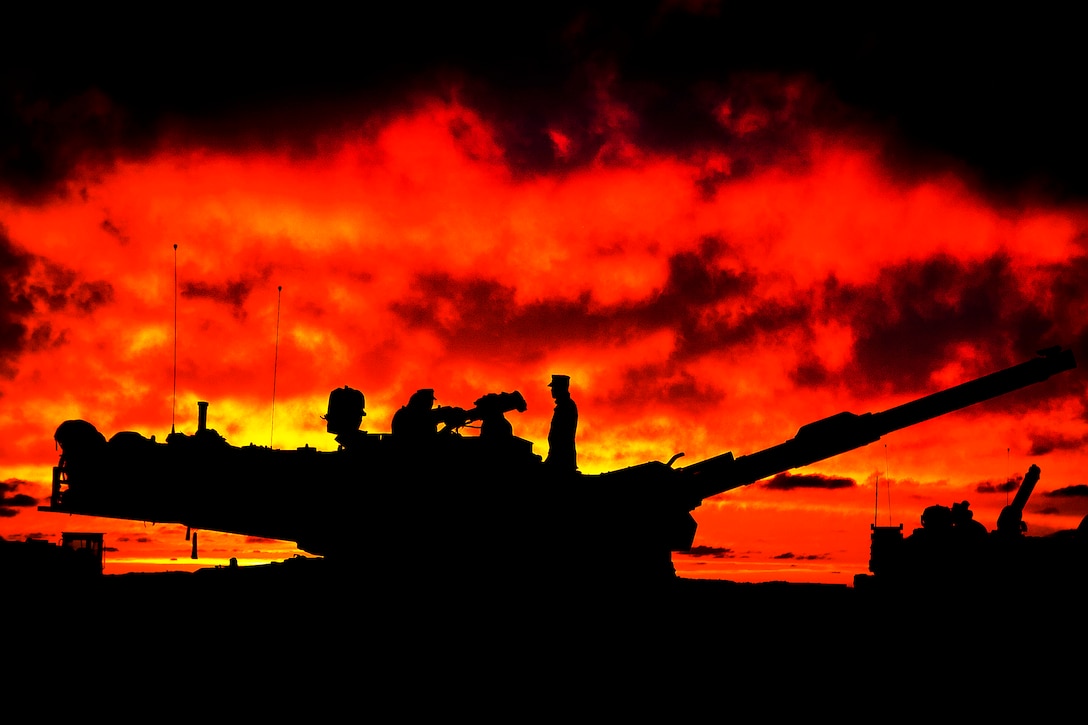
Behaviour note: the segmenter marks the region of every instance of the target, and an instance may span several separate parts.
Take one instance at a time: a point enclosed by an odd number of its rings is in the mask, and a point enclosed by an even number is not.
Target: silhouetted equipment
[[[103,534],[86,532],[63,532],[60,544],[55,544],[47,540],[29,537],[24,542],[10,542],[0,538],[0,575],[7,581],[13,579],[62,584],[77,579],[95,578],[102,574],[104,569],[104,559]]]
[[[1032,494],[1040,476],[1041,470],[1038,466],[1033,464],[1019,486],[1012,502],[1003,508],[997,519],[997,531],[1003,535],[1019,535],[1027,531],[1026,524],[1023,520],[1023,513],[1028,500]]]
[[[487,437],[491,435],[512,435],[512,427],[504,417],[507,412],[525,412],[527,404],[519,390],[513,392],[489,393],[477,399],[473,408],[463,412],[463,415],[453,415],[445,424],[443,431],[454,430],[467,426],[474,422],[481,422],[481,436]]]
[[[863,590],[925,593],[937,590],[994,595],[1016,590],[1021,593],[1049,591],[1081,591],[1088,575],[1088,516],[1084,517],[1077,529],[1061,531],[1044,536],[1028,536],[1023,513],[1040,477],[1040,468],[1032,463],[1019,486],[1013,501],[1001,510],[995,530],[990,531],[966,514],[967,502],[953,504],[951,508],[939,504],[926,507],[921,518],[922,526],[904,538],[901,527],[872,527],[869,574],[855,576],[855,587]]]
[[[368,576],[428,580],[444,577],[506,587],[517,581],[535,586],[568,583],[642,586],[675,579],[671,552],[691,549],[697,525],[691,513],[708,497],[869,444],[887,433],[1026,387],[1076,366],[1071,352],[1053,347],[1034,359],[878,413],[842,413],[802,426],[792,440],[737,458],[727,452],[683,468],[656,460],[601,474],[554,471],[543,464],[531,441],[512,435],[493,438],[461,435],[456,428],[488,412],[526,409],[518,393],[483,396],[442,434],[419,440],[398,440],[396,434],[371,432],[332,452],[307,446],[290,451],[260,446],[231,446],[210,428],[190,437],[177,432],[161,444],[132,432],[119,433],[107,442],[89,423],[65,421],[56,433],[63,450],[46,511],[179,524],[193,528],[290,541],[308,553],[353,567]],[[338,396],[330,396],[330,433],[340,429]],[[359,411],[353,402],[345,407],[352,423]]]

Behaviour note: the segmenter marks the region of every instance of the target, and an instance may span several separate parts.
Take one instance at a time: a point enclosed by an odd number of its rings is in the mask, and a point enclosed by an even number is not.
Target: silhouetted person
[[[570,377],[566,375],[552,375],[552,380],[549,384],[555,405],[548,435],[549,452],[545,464],[567,471],[577,471],[575,440],[578,420],[577,406],[571,397],[569,390]]]
[[[331,392],[328,403],[327,413],[323,418],[327,423],[327,432],[335,434],[335,440],[344,448],[348,448],[367,434],[360,430],[362,418],[366,416],[364,394],[359,391],[345,386]]]
[[[979,578],[985,574],[986,563],[985,556],[989,539],[989,532],[983,524],[975,519],[967,501],[952,504],[951,511],[954,550],[951,555],[956,559],[954,565],[959,566],[961,578],[966,582],[977,582]]]
[[[438,421],[432,412],[435,399],[434,389],[420,389],[411,395],[407,404],[403,406],[394,414],[391,424],[391,431],[398,439],[425,439],[437,434]]]
[[[98,456],[102,454],[107,444],[106,438],[90,423],[83,420],[77,419],[62,422],[56,431],[54,437],[56,442],[62,449],[59,461],[59,466],[66,469],[69,473],[79,473],[78,469],[81,464],[95,462]]]
[[[949,507],[940,504],[930,506],[924,509],[921,518],[922,528],[915,528],[909,539],[926,542],[931,545],[935,543],[945,544],[951,536],[953,521],[952,512]]]
[[[963,501],[959,503],[953,503],[951,510],[952,526],[957,538],[963,542],[972,544],[987,539],[989,533],[982,523],[974,519],[973,514],[969,507],[969,501]]]
[[[391,432],[397,440],[425,441],[437,438],[439,425],[456,426],[463,424],[465,420],[465,411],[461,408],[450,406],[442,406],[434,407],[435,397],[433,389],[420,389],[413,394],[406,405],[401,407],[394,415],[391,424]]]

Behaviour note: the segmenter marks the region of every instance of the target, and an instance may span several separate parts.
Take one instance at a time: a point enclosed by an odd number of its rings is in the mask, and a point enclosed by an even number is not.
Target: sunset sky
[[[916,526],[925,506],[965,501],[989,529],[1031,463],[1043,471],[1025,516],[1030,535],[1075,527],[1088,512],[1084,365],[1088,365],[1088,175],[1087,114],[1078,102],[1085,70],[1073,21],[1056,15],[1003,18],[933,16],[922,7],[866,18],[771,14],[722,1],[625,4],[622,14],[561,3],[511,16],[379,10],[370,15],[261,18],[217,13],[134,29],[120,17],[68,17],[59,27],[29,13],[2,55],[0,112],[0,536],[59,540],[62,531],[104,531],[108,572],[263,562],[298,554],[291,544],[200,531],[200,560],[193,561],[183,527],[42,513],[58,453],[52,434],[63,420],[85,418],[107,436],[133,430],[148,436],[196,430],[197,401],[209,401],[208,424],[236,445],[337,447],[321,418],[332,389],[349,384],[366,394],[365,430],[387,433],[393,414],[417,388],[435,388],[439,404],[466,407],[486,392],[521,391],[529,408],[507,418],[546,455],[552,373],[568,374],[579,411],[578,454],[581,471],[593,474],[685,453],[678,466],[731,450],[738,457],[790,439],[801,425],[843,411],[876,412],[1032,358],[1045,346],[1071,347],[1081,366],[1038,385],[887,436],[875,444],[703,502],[694,552],[673,558],[683,576],[846,583],[867,570],[870,524]],[[327,497],[321,481],[299,481],[299,496]],[[586,567],[606,567],[614,551],[586,551]]]

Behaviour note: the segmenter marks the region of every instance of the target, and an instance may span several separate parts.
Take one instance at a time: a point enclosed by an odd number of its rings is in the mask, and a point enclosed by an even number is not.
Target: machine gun
[[[512,435],[512,427],[505,417],[505,413],[514,411],[523,412],[527,409],[526,401],[519,391],[512,392],[489,393],[475,400],[473,408],[468,410],[456,409],[457,414],[444,421],[445,425],[442,432],[455,430],[475,422],[481,422],[480,435],[485,438],[489,438]]]

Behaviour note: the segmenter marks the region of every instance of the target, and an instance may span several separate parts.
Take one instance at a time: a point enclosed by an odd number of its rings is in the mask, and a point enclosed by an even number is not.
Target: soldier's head
[[[569,389],[570,377],[566,375],[553,374],[551,382],[547,385],[551,388],[552,396],[557,397],[569,394]]]
[[[963,501],[961,502],[952,504],[951,511],[953,521],[958,523],[973,520],[973,512],[970,510],[968,501]]]
[[[436,399],[433,389],[421,389],[413,393],[408,402],[408,405],[413,408],[428,410],[432,407]]]

